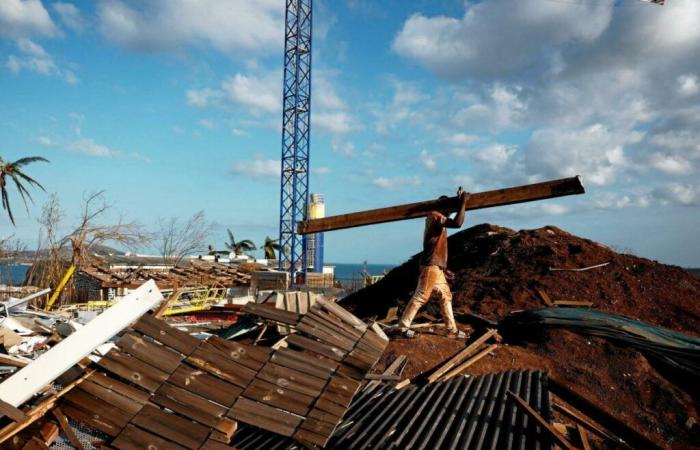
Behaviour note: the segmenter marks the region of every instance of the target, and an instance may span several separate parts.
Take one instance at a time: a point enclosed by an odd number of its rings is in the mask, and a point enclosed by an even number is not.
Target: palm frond
[[[1,189],[2,195],[2,199],[3,207],[8,213],[10,220],[14,227],[15,221],[12,213],[10,205],[7,191],[6,186],[7,185],[3,184]]]
[[[37,156],[32,156],[34,157],[27,157],[19,159],[8,165],[19,167],[35,162],[48,162],[50,161],[45,158]]]

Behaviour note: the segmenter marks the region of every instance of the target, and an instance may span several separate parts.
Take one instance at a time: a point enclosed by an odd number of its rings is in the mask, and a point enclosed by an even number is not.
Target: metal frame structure
[[[312,0],[286,0],[283,100],[283,114],[280,205],[279,269],[290,272],[292,284],[302,282],[306,272],[306,238],[296,234],[297,223],[306,219],[309,196],[309,155],[310,133],[312,13]]]

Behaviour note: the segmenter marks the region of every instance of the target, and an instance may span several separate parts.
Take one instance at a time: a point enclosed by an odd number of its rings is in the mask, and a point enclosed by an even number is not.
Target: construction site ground
[[[490,225],[477,225],[449,238],[450,267],[456,278],[450,283],[454,294],[454,306],[458,317],[469,318],[465,314],[471,312],[493,321],[498,321],[511,311],[547,307],[538,289],[552,300],[591,301],[596,308],[695,336],[700,334],[700,280],[684,270],[632,255],[620,254],[598,243],[572,235],[554,227],[519,232]],[[697,401],[700,397],[696,381],[684,379],[653,364],[639,352],[604,339],[580,335],[563,329],[547,329],[523,339],[507,340],[490,355],[468,368],[465,373],[476,375],[511,369],[541,369],[549,371],[552,378],[565,383],[662,447],[684,449],[700,445],[697,427],[691,424],[700,417]],[[344,299],[341,303],[361,318],[384,318],[391,307],[398,306],[400,314],[415,287],[418,271],[418,261],[416,256],[393,271],[379,283]],[[464,347],[464,342],[433,334],[419,333],[414,339],[393,339],[376,368],[380,372],[399,355],[405,355],[408,361],[401,378],[412,378],[444,361]],[[429,314],[440,317],[436,302],[430,302],[426,309]],[[584,268],[606,263],[606,265],[583,271],[560,271],[551,269]]]

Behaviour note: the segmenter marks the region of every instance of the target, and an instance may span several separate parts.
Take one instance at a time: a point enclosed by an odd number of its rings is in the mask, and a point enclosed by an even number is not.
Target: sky
[[[700,267],[700,1],[669,0],[662,6],[631,0],[486,0],[480,1],[314,0],[310,191],[325,194],[327,215],[431,199],[462,187],[471,193],[581,174],[587,194],[468,213],[466,226],[487,222],[518,229],[552,225],[623,251],[677,265]],[[210,243],[222,248],[229,227],[239,239],[263,240],[278,235],[284,0],[104,0],[88,1],[0,0],[0,157],[8,161],[35,154],[51,161],[27,166],[27,173],[41,182],[47,191],[33,190],[34,203],[26,212],[15,189],[9,187],[17,224],[0,217],[0,236],[14,235],[32,247],[37,241],[42,204],[55,192],[64,208],[64,228],[77,220],[83,197],[101,189],[113,207],[110,213],[155,228],[160,218],[187,218],[201,209],[217,227]],[[398,263],[420,250],[423,222],[416,220],[326,233],[326,261],[340,262]]]

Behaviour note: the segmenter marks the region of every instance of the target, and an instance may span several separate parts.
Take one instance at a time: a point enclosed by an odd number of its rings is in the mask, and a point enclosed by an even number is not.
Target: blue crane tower
[[[309,189],[309,155],[310,133],[311,80],[312,0],[286,0],[284,66],[281,174],[279,256],[279,269],[290,273],[292,283],[296,284],[304,281],[307,265],[307,248],[306,237],[296,234],[297,223],[304,220],[308,211]]]

